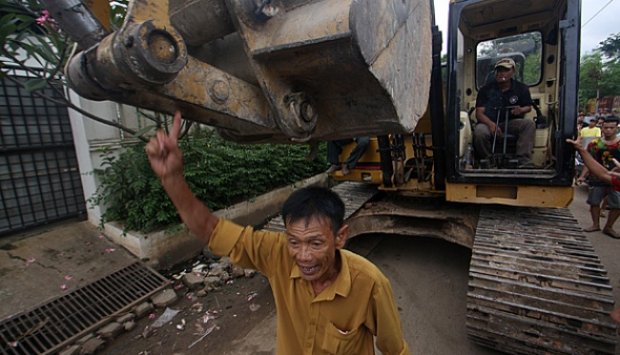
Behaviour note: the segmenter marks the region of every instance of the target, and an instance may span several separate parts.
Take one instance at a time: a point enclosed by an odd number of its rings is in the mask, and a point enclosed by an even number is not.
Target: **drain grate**
[[[136,305],[168,285],[170,281],[139,261],[90,284],[48,302],[34,309],[11,317],[0,322],[0,354],[47,354],[57,351],[67,344],[93,329],[110,321],[112,317]]]

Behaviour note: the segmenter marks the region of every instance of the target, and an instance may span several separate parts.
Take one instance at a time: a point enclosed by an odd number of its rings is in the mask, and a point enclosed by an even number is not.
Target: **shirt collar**
[[[339,274],[334,282],[313,300],[312,302],[333,300],[337,294],[343,297],[347,297],[351,289],[351,277],[347,252],[339,249],[335,251],[340,255],[341,267]],[[291,279],[301,278],[301,273],[298,266],[294,264],[289,275]],[[311,286],[308,282],[308,287],[312,287]]]

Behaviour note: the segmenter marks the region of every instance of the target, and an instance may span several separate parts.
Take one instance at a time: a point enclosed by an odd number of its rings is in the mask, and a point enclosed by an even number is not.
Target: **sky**
[[[581,24],[582,28],[581,39],[581,55],[590,52],[598,46],[601,41],[603,41],[613,34],[620,33],[620,21],[617,20],[620,13],[620,0],[582,0],[582,5]],[[444,35],[444,53],[446,47],[447,21],[449,0],[433,0],[434,2],[437,24]]]

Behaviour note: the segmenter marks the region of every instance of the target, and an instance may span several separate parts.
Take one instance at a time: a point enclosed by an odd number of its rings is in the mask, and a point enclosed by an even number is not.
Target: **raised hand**
[[[172,129],[168,135],[161,129],[157,131],[156,136],[151,139],[145,148],[151,167],[155,173],[162,181],[168,178],[178,176],[182,176],[183,170],[183,166],[182,153],[178,146],[178,137],[180,132],[182,119],[180,111],[177,111],[174,117]]]
[[[580,136],[575,139],[566,139],[566,142],[572,144],[577,151],[581,151],[585,150],[585,148],[582,144],[582,137]]]

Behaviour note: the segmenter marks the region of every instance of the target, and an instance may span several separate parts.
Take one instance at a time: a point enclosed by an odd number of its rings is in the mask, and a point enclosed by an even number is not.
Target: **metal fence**
[[[0,236],[20,231],[39,225],[72,217],[86,217],[86,209],[67,108],[63,106],[37,96],[20,87],[14,80],[24,80],[29,74],[15,70],[9,78],[0,78]],[[50,97],[59,98],[62,92],[58,92],[49,87],[40,92]]]

